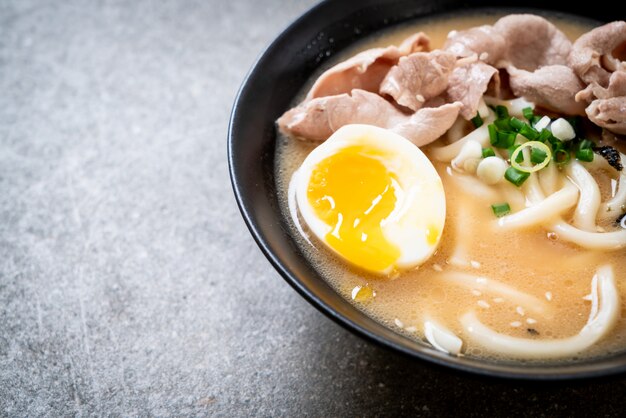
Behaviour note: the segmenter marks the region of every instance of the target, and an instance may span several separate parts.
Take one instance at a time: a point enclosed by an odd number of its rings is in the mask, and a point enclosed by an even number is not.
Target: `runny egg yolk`
[[[319,162],[312,171],[307,192],[307,198],[318,217],[332,228],[325,237],[327,244],[346,259],[363,268],[376,271],[384,270],[395,263],[401,253],[398,247],[385,238],[381,223],[394,210],[396,203],[395,188],[396,180],[381,160],[383,156],[381,151],[359,145],[345,148]]]

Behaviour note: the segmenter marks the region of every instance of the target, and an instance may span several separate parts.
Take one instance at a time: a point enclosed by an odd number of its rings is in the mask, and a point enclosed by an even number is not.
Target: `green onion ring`
[[[540,170],[547,166],[551,159],[552,155],[551,149],[547,145],[542,142],[538,141],[530,141],[522,144],[515,149],[510,158],[511,166],[515,168],[520,171],[528,173],[532,173]],[[528,167],[521,165],[516,161],[517,157],[522,150],[527,147],[538,148],[546,153],[546,158],[540,163],[530,167]]]

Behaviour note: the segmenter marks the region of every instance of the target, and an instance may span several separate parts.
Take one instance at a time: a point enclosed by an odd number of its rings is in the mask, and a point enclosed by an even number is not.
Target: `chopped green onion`
[[[494,123],[499,130],[504,131],[512,131],[514,130],[510,123],[510,119],[509,118],[505,118],[503,119],[498,119],[494,121]]]
[[[505,119],[509,118],[509,115],[508,110],[505,106],[499,105],[497,105],[495,109],[495,113],[496,113],[498,119]]]
[[[482,158],[486,158],[491,156],[495,156],[496,155],[494,150],[492,148],[488,147],[489,148],[482,148]]]
[[[517,186],[521,186],[524,182],[530,175],[530,173],[520,171],[513,167],[509,167],[505,173],[505,179]]]
[[[542,116],[541,116],[536,115],[531,118],[530,121],[533,126],[537,124],[542,118]]]
[[[505,203],[496,204],[492,204],[491,207],[493,212],[496,217],[501,217],[510,213],[510,208],[509,204],[505,202]]]
[[[488,130],[490,139],[490,143],[493,144],[497,142],[497,130],[495,125],[493,124],[489,124],[488,126]]]
[[[538,131],[529,125],[525,123],[524,123],[522,127],[518,132],[523,136],[532,141],[533,141],[538,139],[540,135]]]
[[[490,141],[492,145],[498,148],[508,148],[514,144],[517,134],[514,132],[500,131],[492,124],[489,125]]]
[[[558,148],[554,150],[553,155],[553,159],[557,164],[562,165],[567,164],[570,160],[571,159],[570,152],[562,148]]]
[[[540,133],[538,138],[537,139],[537,140],[545,143],[546,142],[553,142],[550,140],[554,137],[548,129],[543,129]]]
[[[513,154],[515,154],[516,149],[520,147],[522,145],[520,144],[515,144],[510,147],[507,150],[509,156],[509,160],[513,158]],[[524,158],[523,154],[519,153],[517,153],[515,159],[517,163],[519,163],[523,162]]]
[[[579,149],[576,153],[575,155],[578,160],[586,162],[592,162],[594,158],[594,153],[592,149],[590,148],[585,148],[583,149]]]
[[[518,171],[524,173],[530,173],[538,171],[544,168],[550,161],[551,151],[548,145],[538,141],[530,141],[520,145],[513,153],[511,156],[511,166]],[[522,152],[525,147],[530,148],[531,154],[530,161],[535,164],[529,166],[519,164],[524,161],[519,161],[519,156],[523,156]]]
[[[544,162],[547,158],[547,153],[543,150],[539,148],[535,147],[531,147],[531,162],[535,164],[540,164]]]
[[[578,146],[579,151],[580,150],[585,149],[590,149],[594,146],[594,142],[590,140],[586,139],[582,139],[584,140],[581,140]]]
[[[527,120],[531,121],[535,115],[532,107],[527,107],[523,109],[522,110],[523,115]]]
[[[559,150],[565,150],[566,147],[564,142],[558,139],[551,134],[550,135],[549,142],[555,152]]]
[[[515,117],[511,117],[509,122],[511,127],[516,131],[518,132],[522,129],[525,124],[524,122],[520,120]]]
[[[477,113],[475,117],[471,119],[471,121],[476,128],[478,128],[483,125],[484,122],[482,118],[478,112]]]

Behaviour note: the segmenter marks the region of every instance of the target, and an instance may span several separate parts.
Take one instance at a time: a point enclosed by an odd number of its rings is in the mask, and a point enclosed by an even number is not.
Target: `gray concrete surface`
[[[624,410],[625,378],[566,385],[539,386],[481,379],[432,368],[371,345],[341,329],[302,300],[273,270],[255,245],[238,213],[228,180],[226,153],[227,121],[236,90],[254,59],[279,30],[315,2],[311,0],[175,1],[5,1],[0,2],[0,415],[10,417],[61,416],[386,416],[505,415],[563,416],[593,412],[595,416],[617,415]]]

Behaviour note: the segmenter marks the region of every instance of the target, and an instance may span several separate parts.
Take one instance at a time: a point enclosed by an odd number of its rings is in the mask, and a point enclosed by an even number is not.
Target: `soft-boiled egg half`
[[[435,252],[441,237],[445,221],[445,197],[441,179],[432,164],[419,148],[403,137],[388,130],[368,125],[355,124],[342,127],[309,154],[293,179],[298,210],[311,232],[333,251],[352,264],[369,271],[387,275],[422,264]]]

